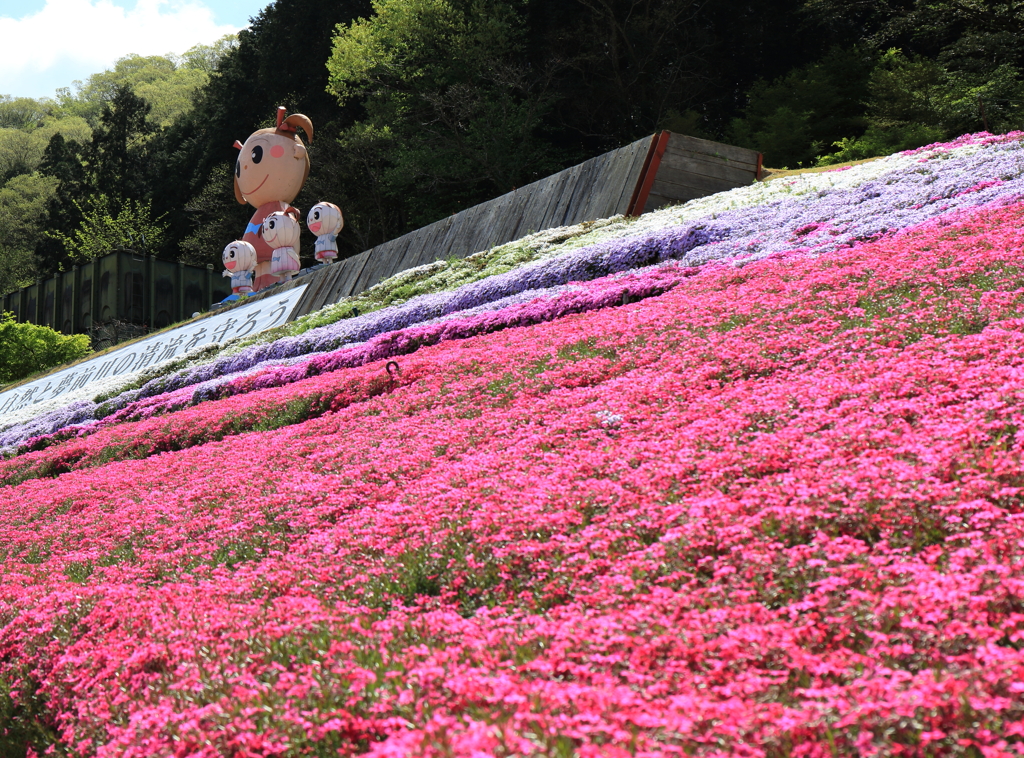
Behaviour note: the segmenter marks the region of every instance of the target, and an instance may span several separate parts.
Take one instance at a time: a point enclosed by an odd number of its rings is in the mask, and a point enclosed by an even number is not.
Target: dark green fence
[[[186,319],[231,294],[229,281],[210,265],[205,268],[167,261],[126,251],[118,251],[3,296],[2,310],[13,312],[18,321],[48,326],[66,334],[85,333],[95,326],[115,320],[155,329]]]

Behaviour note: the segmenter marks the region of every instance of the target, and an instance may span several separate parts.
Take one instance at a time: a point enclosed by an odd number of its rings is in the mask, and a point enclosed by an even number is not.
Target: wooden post
[[[128,321],[126,310],[126,301],[124,284],[123,279],[124,272],[123,259],[124,253],[119,251],[115,253],[114,263],[115,305],[113,318],[122,321]]]
[[[626,216],[641,216],[655,180],[661,160],[665,152],[671,133],[663,130],[660,135],[656,135],[652,143],[652,148],[649,154],[629,208]]]
[[[56,331],[61,332],[61,291],[66,272],[60,272],[52,277],[53,285],[53,307],[51,313],[51,322],[50,326]]]
[[[625,216],[632,216],[639,195],[658,144],[659,134],[654,134],[651,138],[647,153],[635,186],[632,193],[626,212]]]

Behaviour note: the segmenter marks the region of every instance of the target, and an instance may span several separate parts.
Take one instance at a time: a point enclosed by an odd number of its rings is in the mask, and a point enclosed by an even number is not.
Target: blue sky
[[[111,67],[119,57],[134,53],[145,55],[179,54],[198,43],[210,44],[225,34],[239,31],[267,4],[270,0],[0,0],[0,46],[3,50],[3,59],[0,63],[0,95],[52,98],[56,89]]]

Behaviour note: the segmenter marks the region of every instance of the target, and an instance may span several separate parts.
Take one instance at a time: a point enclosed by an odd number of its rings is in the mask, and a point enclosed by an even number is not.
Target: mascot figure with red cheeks
[[[271,213],[282,212],[298,220],[300,211],[290,205],[303,186],[309,172],[309,160],[306,148],[296,132],[300,127],[311,144],[313,137],[313,128],[309,118],[301,114],[293,114],[285,118],[285,108],[279,107],[277,113],[277,127],[257,130],[242,144],[236,141],[234,146],[241,151],[235,166],[234,191],[239,204],[249,204],[256,208],[242,239],[255,247],[257,261],[255,275],[254,290],[258,291],[280,280],[271,272],[273,251],[261,235],[263,222]]]
[[[280,277],[288,280],[300,271],[300,265],[298,251],[299,246],[300,228],[298,221],[292,216],[284,212],[277,211],[271,214],[262,222],[262,238],[272,250],[272,255],[270,273],[276,277]]]
[[[256,252],[252,245],[243,241],[235,241],[228,244],[223,251],[222,258],[225,269],[222,275],[231,279],[232,293],[238,295],[248,294],[252,292],[252,278],[256,263]]]
[[[318,235],[315,245],[315,259],[322,263],[331,263],[338,257],[337,235],[344,226],[343,216],[339,207],[331,203],[322,202],[313,206],[307,216],[307,228],[313,233]]]

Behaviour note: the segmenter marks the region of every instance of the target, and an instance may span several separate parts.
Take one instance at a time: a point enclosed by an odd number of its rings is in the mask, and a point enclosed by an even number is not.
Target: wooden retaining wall
[[[687,136],[663,132],[655,138],[659,144],[655,149],[660,155],[655,166],[645,179],[650,182],[650,189],[641,207],[641,212],[647,212],[671,203],[683,202],[749,184],[762,176],[761,154],[755,151]]]
[[[299,317],[367,289],[401,271],[451,257],[462,258],[541,230],[619,215],[638,215],[670,203],[678,203],[751,183],[760,178],[760,156],[757,152],[663,131],[612,151],[348,258],[292,280],[285,288],[303,283],[310,284],[291,317]],[[266,295],[282,291],[277,286]]]
[[[301,316],[347,296],[359,293],[401,271],[451,257],[462,258],[538,231],[621,214],[627,211],[647,159],[652,139],[644,138],[617,150],[607,153],[439,221],[330,266],[314,281],[297,308],[294,316]]]

